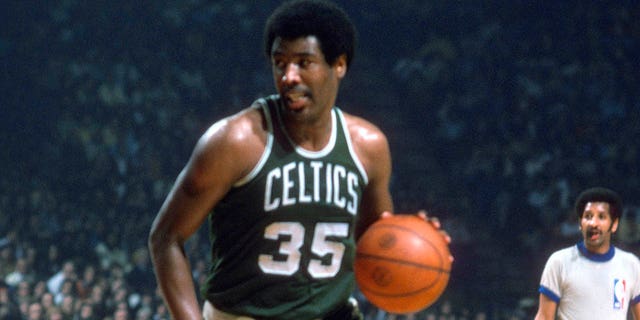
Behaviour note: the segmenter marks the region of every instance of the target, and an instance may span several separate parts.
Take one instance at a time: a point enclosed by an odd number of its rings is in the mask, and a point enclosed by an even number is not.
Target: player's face
[[[606,253],[609,249],[611,240],[611,236],[617,229],[618,221],[612,221],[610,213],[610,205],[605,202],[588,202],[586,205],[580,221],[580,227],[584,240],[585,245],[588,250],[592,252],[601,254]]]
[[[308,36],[294,39],[288,39],[276,38],[272,46],[271,55],[272,70],[276,87],[282,98],[287,116],[293,116],[297,119],[313,121],[323,116],[328,117],[328,112],[334,105],[340,81],[346,72],[346,60],[342,56],[333,65],[329,65],[326,61],[318,40],[315,36]]]

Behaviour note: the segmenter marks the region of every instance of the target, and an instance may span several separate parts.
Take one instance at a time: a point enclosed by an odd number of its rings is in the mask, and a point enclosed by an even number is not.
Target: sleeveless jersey
[[[557,319],[615,319],[626,320],[629,307],[640,302],[640,260],[633,254],[611,246],[609,251],[604,254],[596,254],[588,251],[582,241],[574,246],[560,250],[551,255],[543,271],[539,292],[545,295],[558,304],[557,309]]]
[[[229,313],[261,319],[313,319],[320,318],[345,303],[354,289],[353,266],[355,251],[354,230],[363,190],[367,183],[367,176],[361,163],[355,155],[343,115],[337,107],[332,108],[332,127],[330,141],[321,151],[312,152],[295,145],[287,134],[280,114],[279,97],[275,95],[257,101],[256,106],[262,109],[269,133],[263,155],[253,170],[233,187],[214,209],[209,218],[213,261],[203,294],[216,308]]]

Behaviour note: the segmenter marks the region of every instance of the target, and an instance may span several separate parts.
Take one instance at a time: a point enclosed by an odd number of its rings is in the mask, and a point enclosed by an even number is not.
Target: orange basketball
[[[439,298],[447,286],[451,268],[450,253],[448,245],[439,231],[428,222],[415,215],[405,215],[397,214],[391,217],[381,219],[371,225],[358,241],[356,250],[355,269],[355,278],[360,289],[369,302],[388,312],[400,314],[414,312],[427,308]]]

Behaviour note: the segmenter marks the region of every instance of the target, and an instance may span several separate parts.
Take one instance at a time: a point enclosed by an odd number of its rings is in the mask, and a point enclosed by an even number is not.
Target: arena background
[[[415,316],[417,320],[445,313],[451,319],[470,319],[484,313],[490,319],[527,319],[536,307],[538,279],[548,253],[579,240],[571,205],[578,191],[601,184],[619,191],[624,199],[626,212],[616,244],[638,253],[640,212],[639,207],[640,69],[640,8],[636,1],[353,1],[341,1],[360,32],[355,62],[343,84],[338,105],[379,125],[389,136],[394,162],[392,188],[397,212],[412,212],[424,208],[440,219],[453,238],[451,248],[456,258],[449,287],[437,305]],[[7,278],[19,258],[28,257],[29,283],[33,289],[59,271],[64,260],[74,260],[79,278],[87,266],[95,267],[106,291],[101,316],[112,317],[116,303],[128,296],[130,320],[147,310],[161,313],[146,250],[146,238],[151,221],[200,134],[212,121],[246,107],[254,98],[274,92],[270,71],[262,49],[262,23],[279,1],[64,1],[3,1],[0,12],[0,276]],[[207,239],[203,230],[188,243],[197,280],[207,255]],[[17,304],[27,300],[15,286],[9,287]],[[120,278],[125,292],[109,285]]]

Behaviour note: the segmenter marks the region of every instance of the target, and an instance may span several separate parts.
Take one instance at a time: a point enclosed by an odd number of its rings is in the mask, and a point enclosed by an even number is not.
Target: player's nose
[[[289,63],[285,68],[281,79],[285,84],[298,83],[300,80],[299,68],[297,64],[291,63]]]

